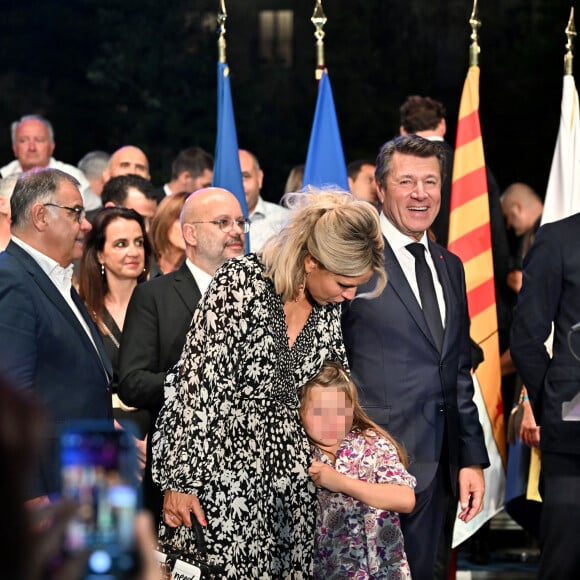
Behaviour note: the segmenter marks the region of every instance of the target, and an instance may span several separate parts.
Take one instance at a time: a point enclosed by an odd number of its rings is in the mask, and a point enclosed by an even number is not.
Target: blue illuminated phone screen
[[[133,544],[135,516],[138,504],[136,477],[135,453],[131,438],[126,432],[110,430],[96,431],[86,430],[68,431],[61,435],[61,451],[63,495],[74,500],[79,505],[77,513],[69,525],[66,538],[66,550],[89,550],[87,578],[121,578],[124,571],[128,572],[135,567]]]

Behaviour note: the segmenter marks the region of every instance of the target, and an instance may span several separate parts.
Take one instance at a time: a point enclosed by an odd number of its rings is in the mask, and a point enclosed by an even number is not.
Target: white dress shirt
[[[77,318],[90,339],[94,347],[98,351],[88,325],[71,296],[73,266],[72,264],[64,268],[51,258],[26,243],[14,235],[12,235],[12,241],[29,254],[46,274],[62,296]]]
[[[380,218],[381,229],[384,236],[390,245],[419,304],[422,306],[415,271],[415,259],[411,253],[406,249],[406,246],[418,241],[409,237],[402,233],[381,213]],[[425,246],[426,250],[425,254],[427,263],[432,275],[439,309],[442,319],[443,328],[445,325],[446,310],[443,289],[438,277],[428,246],[427,236],[425,232],[419,242]]]
[[[206,272],[202,270],[187,258],[186,260],[186,264],[192,275],[201,293],[203,297],[203,295],[209,286],[212,280],[212,276]]]

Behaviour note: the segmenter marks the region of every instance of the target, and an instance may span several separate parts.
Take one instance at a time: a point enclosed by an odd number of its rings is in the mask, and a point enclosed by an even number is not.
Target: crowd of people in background
[[[18,413],[42,417],[42,430],[18,423],[22,448],[34,458],[24,463],[16,497],[29,511],[53,505],[59,498],[58,428],[76,419],[99,419],[132,432],[141,455],[143,503],[155,520],[161,542],[185,554],[195,552],[196,527],[204,536],[211,564],[226,578],[323,578],[334,572],[337,577],[447,579],[458,502],[460,519],[467,523],[483,509],[484,470],[489,463],[470,375],[481,361],[481,349],[470,340],[464,271],[459,259],[446,250],[454,149],[446,142],[445,106],[430,97],[411,96],[402,104],[399,134],[382,145],[376,161],[358,158],[347,165],[349,190],[303,188],[304,165],[293,166],[278,204],[263,198],[264,172],[254,152],[238,150],[247,216],[233,193],[212,185],[214,157],[196,145],[178,152],[166,182],[157,188],[151,181],[148,156],[141,148],[123,144],[115,152],[90,151],[74,166],[55,159],[55,133],[48,119],[28,114],[11,125],[14,160],[0,168],[0,349],[1,395],[13,388],[34,395],[37,407],[10,401]],[[538,231],[543,208],[541,199],[526,183],[513,183],[502,192],[487,168],[505,413],[518,401],[525,411],[517,436],[526,445],[545,449],[545,507],[529,529],[543,545],[541,578],[557,578],[580,566],[574,551],[573,526],[562,526],[565,515],[579,511],[569,484],[580,479],[571,423],[562,426],[560,404],[580,391],[576,366],[565,347],[568,328],[580,319],[574,297],[580,266],[566,247],[574,246],[575,219]],[[31,542],[24,509],[16,512],[18,538]],[[555,323],[554,365],[542,344]],[[0,440],[1,455],[14,452]],[[18,556],[21,571],[30,565]]]

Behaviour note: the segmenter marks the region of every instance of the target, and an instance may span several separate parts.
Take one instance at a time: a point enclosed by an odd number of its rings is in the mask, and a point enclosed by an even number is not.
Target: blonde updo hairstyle
[[[261,253],[266,276],[273,279],[276,291],[285,303],[297,295],[299,287],[305,280],[304,261],[309,254],[321,267],[336,275],[348,277],[359,277],[371,271],[377,276],[374,291],[358,296],[372,298],[381,294],[387,281],[384,265],[383,248],[384,244],[377,211],[371,204],[357,200],[341,189],[310,189],[305,192],[287,194],[283,199],[292,212],[290,220],[280,233],[267,241]]]

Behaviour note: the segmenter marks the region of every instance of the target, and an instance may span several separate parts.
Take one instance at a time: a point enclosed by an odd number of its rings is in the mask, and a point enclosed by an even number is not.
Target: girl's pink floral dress
[[[406,557],[398,513],[376,509],[346,495],[318,488],[317,495],[319,505],[315,543],[314,566],[314,578],[327,580],[352,578],[359,579],[388,580],[411,579],[411,573]],[[357,479],[375,483],[390,483],[415,487],[415,478],[409,474],[401,463],[395,448],[392,444],[373,431],[368,431],[366,435],[350,431],[339,448],[334,468],[340,473]],[[313,459],[332,465],[330,459],[318,449],[313,448]]]

